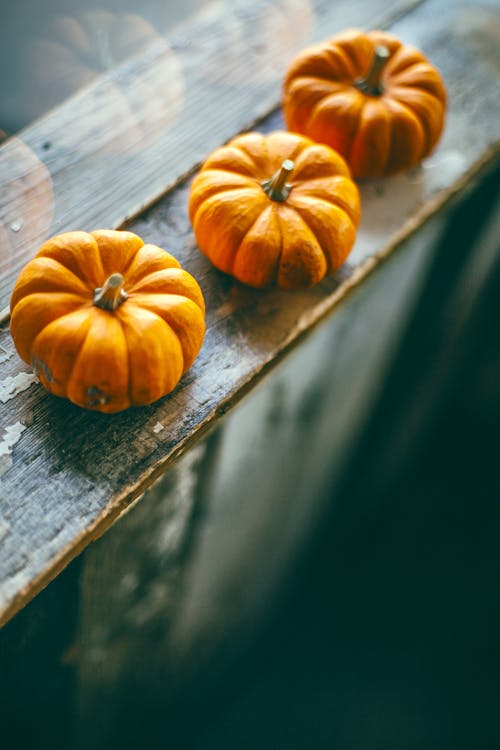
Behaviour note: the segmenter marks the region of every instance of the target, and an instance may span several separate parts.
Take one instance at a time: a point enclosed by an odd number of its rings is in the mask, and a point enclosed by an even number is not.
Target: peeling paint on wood
[[[16,395],[26,390],[34,384],[40,382],[34,373],[26,372],[21,372],[16,375],[6,377],[4,380],[0,382],[0,403],[6,403]]]
[[[0,477],[10,469],[12,465],[12,459],[11,454],[14,447],[20,439],[22,434],[26,430],[26,426],[20,422],[15,423],[7,426],[4,430],[3,436],[0,440]]]

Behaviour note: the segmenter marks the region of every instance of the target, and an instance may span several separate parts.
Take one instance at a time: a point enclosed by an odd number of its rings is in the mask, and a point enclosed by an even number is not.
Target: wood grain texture
[[[196,543],[198,529],[206,514],[206,505],[219,455],[220,429],[215,429],[205,440],[201,441],[145,492],[143,497],[109,533],[84,553],[81,595],[76,725],[75,736],[78,740],[74,747],[117,747],[123,744],[117,737],[116,713],[109,705],[117,700],[122,704],[123,693],[118,686],[123,681],[129,693],[129,679],[147,689],[141,698],[141,705],[148,705],[148,694],[159,696],[174,689],[173,681],[165,680],[165,665],[168,661],[170,623],[174,618],[188,567],[187,562]],[[141,657],[148,653],[159,667],[151,670],[151,659]]]
[[[498,362],[493,305],[498,309],[500,203],[486,200],[498,178],[500,158],[473,203],[452,201],[415,234],[328,319],[320,326],[220,423],[221,438],[210,484],[204,482],[194,545],[179,512],[179,526],[190,540],[190,553],[179,566],[175,555],[159,555],[159,538],[175,538],[176,515],[168,512],[184,494],[181,486],[193,484],[192,466],[202,442],[164,476],[175,476],[175,483],[159,482],[173,497],[148,496],[83,554],[86,585],[82,601],[83,623],[80,657],[82,706],[77,733],[83,748],[120,748],[123,737],[133,744],[147,735],[153,745],[204,746],[206,729],[235,693],[255,690],[263,704],[279,703],[282,693],[315,691],[321,705],[328,694],[327,728],[332,722],[332,697],[339,661],[333,657],[321,684],[311,678],[309,633],[323,615],[313,615],[302,603],[312,589],[319,600],[315,611],[331,608],[332,622],[325,630],[320,662],[333,650],[339,655],[349,642],[356,652],[367,643],[385,643],[391,654],[395,632],[409,618],[400,611],[400,596],[416,599],[412,628],[420,630],[419,608],[428,606],[428,588],[422,587],[420,601],[411,585],[406,593],[391,588],[394,573],[405,591],[406,576],[398,568],[407,544],[418,578],[423,567],[441,579],[443,564],[443,540],[456,534],[457,504],[477,529],[485,529],[482,516],[469,506],[478,477],[467,460],[455,466],[456,447],[470,455],[466,414],[487,428],[497,424],[484,404],[500,405],[494,362]],[[328,539],[336,564],[319,568],[298,597],[294,617],[284,618],[275,642],[261,637],[263,627],[284,605],[306,569],[304,549],[315,550],[329,522],[335,531],[334,544]],[[305,641],[301,650],[282,659],[296,684],[269,691],[268,675],[288,638],[299,632]],[[357,602],[348,639],[335,629],[334,621],[345,616],[343,599],[335,596],[335,581],[349,590],[354,568],[359,574],[350,596]],[[372,483],[386,485],[409,459],[414,466],[388,509],[385,491],[376,503]],[[422,479],[420,452],[414,449],[418,434],[436,463],[430,483]],[[385,619],[391,635],[368,637],[379,614],[380,598],[391,613]],[[494,455],[496,442],[477,430],[476,454]],[[456,426],[439,439],[423,424],[441,419]],[[268,745],[266,726],[258,721],[254,741],[245,743],[250,748]],[[474,554],[461,543],[458,566],[466,571]],[[462,398],[466,372],[477,385],[476,397]],[[461,602],[462,583],[448,557],[444,566],[459,583],[454,589]],[[490,357],[472,357],[463,336],[467,328],[474,351],[489,351]],[[460,490],[456,474],[462,469],[472,483],[472,490]],[[351,675],[351,653],[337,694],[342,695]],[[323,746],[310,740],[314,718],[298,747]],[[479,580],[490,567],[489,560],[470,585],[483,591]],[[377,685],[389,669],[381,659],[376,674]],[[377,579],[370,567],[385,561],[384,575]],[[345,481],[359,485],[354,497],[341,488]],[[240,674],[245,661],[251,665],[249,679]],[[440,471],[446,476],[444,487],[433,480]],[[491,492],[491,509],[496,509],[498,492]],[[375,609],[366,617],[366,601],[371,601]],[[261,659],[261,668],[253,671],[253,658]],[[232,722],[240,739],[242,722]],[[445,489],[453,482],[458,491],[451,494]],[[486,216],[497,218],[484,230]],[[434,539],[434,547],[421,544],[426,538]],[[483,307],[482,322],[477,319],[477,306]],[[363,444],[364,460],[355,460]],[[451,622],[457,610],[446,608]],[[455,400],[453,411],[441,406]],[[491,596],[483,598],[490,613]],[[403,374],[395,363],[406,362]],[[398,555],[390,554],[395,539]],[[288,714],[280,731],[292,721]],[[247,656],[253,641],[254,658]],[[305,627],[296,627],[297,615]]]
[[[236,641],[245,640],[281,590],[289,568],[332,500],[323,490],[333,476],[338,475],[370,412],[416,297],[442,226],[441,216],[435,217],[394,256],[337,310],[335,317],[324,322],[220,423],[218,429],[208,437],[208,448],[216,435],[218,443],[209,481],[197,468],[207,440],[202,440],[145,493],[143,500],[83,554],[82,615],[79,660],[79,707],[77,732],[82,748],[118,748],[123,737],[138,742],[144,734],[161,744],[177,746],[189,731],[184,717],[194,703],[207,700],[220,671],[207,669],[207,664],[221,663]],[[196,499],[199,513],[195,527],[187,525],[179,506],[191,507]],[[173,707],[181,695],[189,695],[180,716]],[[177,549],[182,542],[189,549],[179,565]],[[195,691],[186,690],[186,684],[197,684]],[[198,488],[186,494],[184,487]]]
[[[201,283],[208,306],[208,333],[200,357],[174,393],[155,405],[113,416],[90,414],[46,394],[17,359],[7,329],[0,336],[2,410],[0,416],[0,622],[5,622],[92,540],[101,534],[135,498],[269,370],[279,358],[379,265],[398,244],[469,180],[479,165],[490,157],[500,119],[499,72],[490,37],[491,18],[486,14],[471,38],[470,22],[454,4],[429,0],[393,25],[394,32],[415,43],[440,67],[450,93],[450,112],[444,139],[435,154],[420,168],[406,175],[361,186],[364,212],[357,242],[349,261],[337,274],[313,289],[291,295],[274,291],[258,292],[244,288],[213,270],[197,251],[186,214],[188,183],[184,182],[148,212],[129,225],[146,240],[167,247]],[[262,130],[281,126],[279,112],[262,122]]]
[[[210,151],[278,106],[282,79],[289,61],[303,45],[351,25],[385,26],[397,15],[416,4],[415,0],[339,0],[334,3],[310,0],[260,0],[251,4],[241,0],[235,3],[213,3],[197,18],[166,40],[158,31],[144,50],[94,81],[20,134],[0,148],[0,309],[5,316],[11,289],[20,269],[49,235],[73,229],[115,228],[140,211],[200,163]],[[47,220],[34,222],[32,192],[27,192],[26,183],[35,183],[38,199],[36,209]],[[26,154],[22,164],[12,167],[21,144]]]

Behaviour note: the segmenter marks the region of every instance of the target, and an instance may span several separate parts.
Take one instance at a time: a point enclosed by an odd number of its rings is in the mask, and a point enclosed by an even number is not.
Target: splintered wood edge
[[[165,471],[175,461],[203,436],[231,409],[315,327],[324,319],[387,259],[456,196],[466,190],[476,178],[480,178],[500,155],[500,140],[498,140],[451,186],[439,192],[414,214],[375,255],[367,257],[339,287],[322,302],[318,303],[303,318],[271,358],[264,362],[249,375],[246,381],[224,399],[182,440],[152,468],[146,470],[136,482],[114,496],[106,507],[86,529],[60,552],[46,569],[21,589],[0,613],[0,628],[4,625],[24,606],[49,583],[90,543],[102,536],[111,525],[118,520]]]

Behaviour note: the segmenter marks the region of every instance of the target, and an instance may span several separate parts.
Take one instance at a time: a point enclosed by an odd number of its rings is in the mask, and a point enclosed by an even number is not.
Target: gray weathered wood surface
[[[87,544],[102,533],[143,490],[165,471],[166,467],[262,377],[299,338],[325,316],[406,237],[468,180],[480,163],[487,160],[498,136],[497,123],[500,118],[498,57],[491,33],[496,11],[427,0],[390,27],[407,42],[418,44],[441,69],[450,94],[450,111],[446,131],[438,150],[422,167],[406,175],[362,185],[363,218],[356,245],[348,263],[335,275],[314,289],[294,294],[251,291],[214,271],[196,249],[186,214],[188,183],[184,182],[129,226],[147,240],[168,247],[201,283],[208,306],[208,331],[200,357],[174,393],[154,406],[111,417],[86,413],[45,393],[15,354],[7,330],[0,337],[0,499],[0,622],[5,622]],[[278,111],[261,123],[264,130],[282,125]],[[220,141],[229,134],[220,131]]]
[[[114,228],[137,213],[185,175],[213,149],[279,105],[282,77],[291,58],[304,45],[353,24],[370,27],[387,25],[394,17],[417,4],[419,0],[338,0],[334,3],[319,0],[260,0],[250,4],[241,0],[235,3],[210,3],[201,15],[167,40],[158,32],[144,50],[95,81],[0,148],[0,311],[8,305],[10,291],[20,269],[47,237],[70,229]],[[25,158],[18,159],[21,148]]]
[[[285,360],[202,440],[173,466],[116,525],[83,553],[78,668],[77,747],[99,749],[115,746],[117,731],[127,737],[152,726],[169,736],[172,745],[187,728],[173,718],[172,704],[191,679],[201,692],[211,689],[198,683],[209,661],[218,662],[229,644],[245,639],[281,592],[294,561],[333,499],[324,491],[339,474],[370,413],[421,286],[443,224],[439,214],[387,261],[382,272],[373,275],[339,308],[334,318],[322,322]],[[141,704],[141,721],[125,706]],[[198,468],[211,468],[209,476]]]

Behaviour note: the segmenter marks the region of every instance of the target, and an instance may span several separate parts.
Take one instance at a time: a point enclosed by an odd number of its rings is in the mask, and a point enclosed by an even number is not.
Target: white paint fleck
[[[18,422],[8,426],[4,429],[5,434],[4,438],[0,442],[0,457],[11,453],[13,448],[20,438],[26,427],[25,425],[18,421]]]
[[[164,428],[164,426],[161,422],[157,422],[153,428],[153,432],[157,434],[157,433],[161,432]]]
[[[34,373],[26,372],[21,372],[14,376],[10,376],[4,379],[0,384],[0,403],[6,403],[19,393],[26,390],[34,383],[38,383],[38,378]]]
[[[4,474],[11,468],[12,464],[11,454],[14,447],[19,440],[27,425],[24,425],[19,421],[6,427],[4,431],[4,436],[0,443],[0,477]]]
[[[20,220],[16,220],[10,223],[10,229],[14,232],[19,232],[23,225],[22,221]]]

